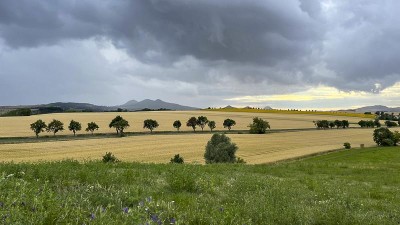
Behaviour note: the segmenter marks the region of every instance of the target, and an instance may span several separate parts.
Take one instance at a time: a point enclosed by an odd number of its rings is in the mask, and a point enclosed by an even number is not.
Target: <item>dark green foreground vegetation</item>
[[[223,165],[149,164],[127,163],[106,164],[99,162],[80,163],[72,161],[33,164],[0,164],[0,224],[52,224],[57,223],[90,224],[178,224],[396,224],[400,223],[400,147],[395,147],[381,148],[355,149],[318,156],[298,161],[286,162],[273,165],[247,165],[239,164]]]

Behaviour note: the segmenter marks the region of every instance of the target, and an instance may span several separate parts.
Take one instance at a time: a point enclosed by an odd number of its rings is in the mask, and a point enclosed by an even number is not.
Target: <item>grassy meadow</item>
[[[246,165],[240,164],[200,165],[148,164],[128,163],[106,164],[96,161],[81,163],[74,161],[50,162],[35,164],[22,163],[18,164],[6,163],[0,164],[0,224],[170,224],[398,224],[400,220],[400,192],[400,147],[387,148],[371,148],[347,150],[299,160],[268,165]]]
[[[86,133],[84,130],[89,122],[96,122],[100,128],[96,133],[112,133],[116,130],[108,128],[110,121],[118,115],[129,121],[130,126],[125,132],[144,132],[149,131],[142,128],[144,119],[156,119],[160,125],[155,131],[175,131],[172,125],[175,120],[180,120],[182,123],[181,131],[191,131],[192,128],[186,126],[186,121],[193,116],[197,117],[201,115],[208,117],[209,120],[214,120],[217,126],[215,130],[225,130],[222,125],[225,119],[230,118],[236,121],[236,126],[233,127],[234,130],[248,130],[248,125],[252,122],[252,118],[257,116],[269,121],[272,129],[293,129],[314,128],[313,120],[349,120],[350,123],[357,123],[361,118],[352,117],[329,115],[299,114],[259,113],[237,112],[199,111],[156,111],[154,112],[119,112],[97,113],[64,113],[37,115],[26,117],[0,117],[0,137],[25,137],[34,136],[34,134],[30,129],[30,124],[39,119],[41,119],[47,123],[54,119],[59,120],[63,122],[66,130],[59,134],[73,134],[67,128],[69,123],[72,119],[81,123],[83,128],[78,134]],[[42,135],[52,135],[43,133]],[[207,126],[205,129],[210,130]],[[359,125],[352,125],[357,127]],[[199,127],[197,130],[201,130]]]

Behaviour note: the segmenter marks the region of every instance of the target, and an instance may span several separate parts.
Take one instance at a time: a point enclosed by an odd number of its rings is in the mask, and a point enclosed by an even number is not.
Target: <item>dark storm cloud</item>
[[[396,9],[400,8],[400,2],[393,0],[377,1],[369,0],[341,1],[295,0],[280,1],[270,0],[155,0],[95,1],[27,0],[23,1],[3,0],[0,4],[0,38],[10,49],[33,48],[44,46],[57,46],[68,40],[78,40],[97,39],[109,41],[119,49],[127,51],[133,60],[138,60],[145,65],[154,65],[161,69],[137,69],[123,73],[144,79],[173,80],[197,84],[213,82],[209,89],[220,88],[219,95],[234,94],[263,94],[289,92],[320,84],[330,85],[345,90],[371,90],[378,82],[385,88],[399,80],[400,64],[396,62],[400,55],[400,45],[397,41],[400,36],[398,25],[400,20]],[[188,58],[194,61],[194,65],[186,66]],[[234,85],[224,85],[231,78]]]

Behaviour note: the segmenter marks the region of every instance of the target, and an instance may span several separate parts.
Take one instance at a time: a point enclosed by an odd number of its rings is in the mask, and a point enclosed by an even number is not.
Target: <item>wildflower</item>
[[[157,222],[159,220],[157,215],[156,214],[152,214],[151,217],[152,221]]]
[[[175,224],[176,222],[175,218],[171,218],[170,220],[170,224]]]
[[[224,210],[224,208],[222,206],[219,210],[221,211],[219,212],[223,212]]]
[[[128,207],[124,207],[123,210],[124,213],[128,213],[129,212],[129,208]]]
[[[144,202],[142,201],[140,201],[138,205],[141,207],[145,206],[144,205]]]
[[[90,219],[93,220],[96,218],[95,214],[93,213],[90,214]]]

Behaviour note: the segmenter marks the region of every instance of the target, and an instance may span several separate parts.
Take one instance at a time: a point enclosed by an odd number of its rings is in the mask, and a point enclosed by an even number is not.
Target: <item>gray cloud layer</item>
[[[342,90],[372,90],[379,82],[384,89],[400,79],[400,65],[397,61],[400,56],[399,27],[400,17],[397,12],[400,2],[393,0],[374,1],[370,0],[339,1],[297,0],[278,1],[272,0],[155,0],[95,1],[27,0],[23,1],[3,0],[0,4],[0,48],[0,65],[4,70],[0,74],[3,85],[1,94],[10,93],[10,85],[27,77],[34,83],[42,79],[50,85],[57,81],[64,81],[63,88],[75,88],[84,82],[93,82],[103,90],[113,91],[106,85],[111,83],[113,88],[118,89],[118,81],[125,80],[120,89],[128,89],[126,80],[131,78],[131,85],[138,85],[142,81],[144,91],[146,81],[153,80],[161,93],[177,83],[193,91],[187,95],[202,95],[206,99],[210,95],[226,96],[286,93],[307,88],[311,85],[323,84],[336,87]],[[93,46],[85,48],[82,44],[86,40],[91,40],[99,44],[106,42],[129,55],[135,65],[126,66],[126,62],[111,65],[106,63]],[[58,66],[53,70],[43,70],[37,57]],[[82,93],[95,93],[96,89],[79,88]],[[84,54],[90,48],[92,52],[85,58],[76,55]],[[24,61],[25,70],[20,70],[20,61]],[[12,58],[19,53],[21,58]],[[101,85],[97,80],[105,80]],[[32,54],[25,56],[27,50]],[[82,46],[75,49],[70,46]]]

